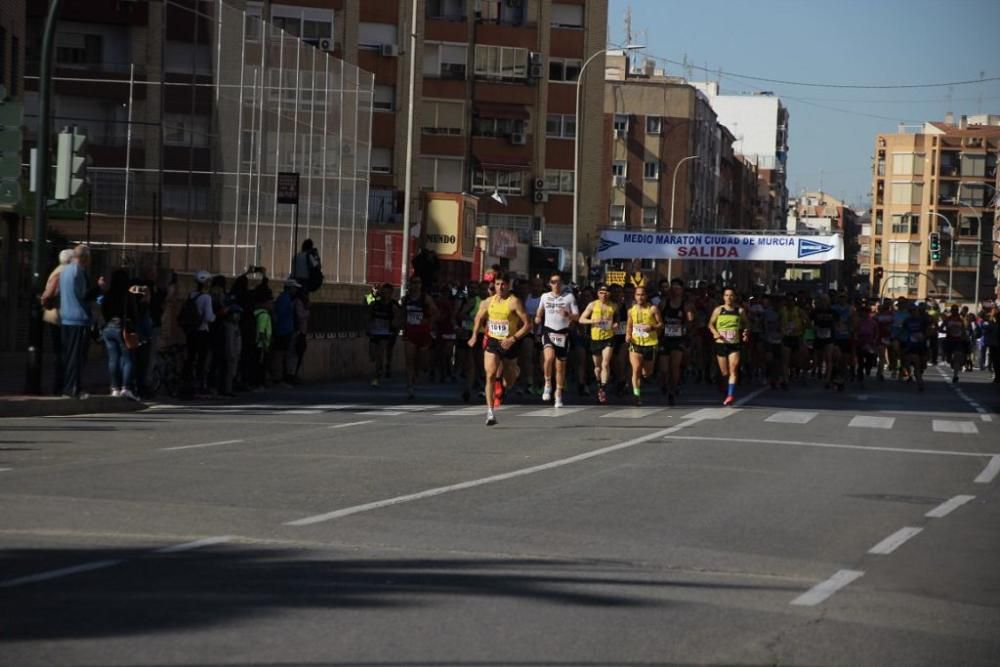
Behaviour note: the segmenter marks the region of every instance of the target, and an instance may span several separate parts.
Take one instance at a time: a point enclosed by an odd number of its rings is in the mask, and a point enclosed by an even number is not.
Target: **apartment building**
[[[786,264],[784,279],[791,281],[818,281],[821,289],[840,289],[855,290],[858,281],[860,245],[859,240],[863,231],[863,222],[856,212],[844,202],[829,194],[821,191],[806,191],[789,203],[787,222],[787,232],[798,234],[839,234],[843,237],[844,249],[844,259],[820,264],[810,263]]]
[[[996,194],[998,152],[1000,148],[1000,119],[996,116],[962,117],[957,121],[949,113],[943,122],[928,122],[916,127],[901,126],[896,133],[876,135],[873,165],[873,206],[867,273],[876,275],[876,268],[881,268],[882,282],[872,284],[881,294],[922,299],[933,297],[970,303],[977,299],[994,298],[997,284],[991,250],[996,231],[996,208],[991,202]],[[931,257],[930,240],[932,232],[941,241],[940,258],[936,260]]]
[[[28,305],[25,293],[31,275],[26,255],[19,253],[19,219],[14,205],[0,203],[0,315],[7,323],[20,321],[17,312],[24,312]],[[26,0],[0,0],[0,84],[7,99],[18,104],[23,100],[23,73],[25,44],[25,20]],[[14,350],[17,343],[18,326],[5,326],[0,333],[0,351]]]

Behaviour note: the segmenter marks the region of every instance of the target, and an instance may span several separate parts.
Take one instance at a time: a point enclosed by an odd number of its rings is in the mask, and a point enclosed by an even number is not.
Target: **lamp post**
[[[579,168],[581,113],[581,91],[586,69],[591,62],[599,56],[605,54],[610,50],[616,50],[627,51],[644,48],[642,45],[627,45],[617,49],[601,49],[592,54],[583,64],[580,70],[576,84],[575,128],[574,139],[574,178],[573,201],[572,238],[571,274],[571,281],[576,284],[578,276],[577,264],[576,260],[578,249],[578,221],[579,205],[578,201],[579,183]]]
[[[408,287],[409,252],[410,240],[412,166],[415,105],[415,68],[418,8],[419,3],[414,2],[409,27],[410,35],[408,56],[409,60],[408,77],[407,119],[405,161],[404,170],[404,189],[405,193],[402,232],[402,249],[400,298],[406,297]]]
[[[671,202],[671,207],[669,228],[669,232],[672,236],[674,229],[676,180],[679,168],[686,161],[697,159],[699,155],[691,155],[681,159],[674,167],[672,179]],[[668,278],[672,280],[672,258],[668,258]]]

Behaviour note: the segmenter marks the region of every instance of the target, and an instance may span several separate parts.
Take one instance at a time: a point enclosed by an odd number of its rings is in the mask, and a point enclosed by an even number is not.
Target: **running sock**
[[[729,397],[733,397],[735,392],[736,384],[732,382],[731,381],[728,385],[727,390],[727,396]]]
[[[633,392],[634,396],[639,397],[641,393],[641,389],[637,387],[635,387],[634,389],[633,387]]]

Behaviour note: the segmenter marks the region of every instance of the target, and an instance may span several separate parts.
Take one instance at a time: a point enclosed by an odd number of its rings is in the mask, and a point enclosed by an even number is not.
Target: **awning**
[[[523,120],[528,120],[530,115],[526,107],[522,105],[513,104],[477,102],[474,107],[474,114],[483,118]]]

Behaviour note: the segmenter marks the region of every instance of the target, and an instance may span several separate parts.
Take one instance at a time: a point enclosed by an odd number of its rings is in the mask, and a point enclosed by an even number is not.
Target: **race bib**
[[[411,326],[418,326],[422,324],[423,320],[423,311],[407,311],[407,324]]]
[[[815,333],[816,337],[822,339],[831,338],[831,328],[816,328]]]
[[[670,337],[681,337],[683,334],[683,330],[682,325],[678,324],[672,324],[665,324],[665,336]]]
[[[645,324],[633,324],[633,337],[636,338],[645,339],[649,337],[649,326]]]
[[[731,343],[736,341],[738,331],[730,330],[726,330],[722,330],[719,332],[722,339],[728,343]]]
[[[567,338],[566,334],[562,333],[549,333],[548,336],[549,341],[555,346],[560,348],[565,347]]]
[[[924,334],[921,332],[910,332],[910,342],[918,343],[923,342],[924,338]]]
[[[388,320],[381,319],[377,319],[372,322],[371,334],[376,336],[389,335],[389,324]]]
[[[592,323],[593,327],[599,330],[606,331],[610,330],[612,327],[612,322],[609,320],[597,320]]]
[[[488,330],[491,336],[495,338],[508,338],[510,326],[508,320],[489,320],[488,325]]]

